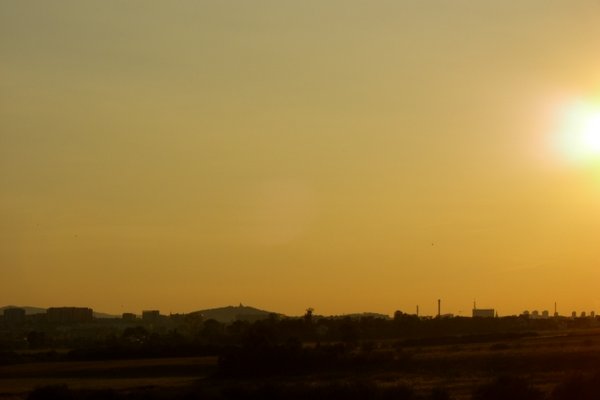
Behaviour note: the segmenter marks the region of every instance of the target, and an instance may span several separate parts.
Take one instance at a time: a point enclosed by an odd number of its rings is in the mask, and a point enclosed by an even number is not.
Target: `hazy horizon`
[[[495,308],[502,316],[535,309],[552,311],[555,300],[561,313],[600,310],[596,284],[600,275],[600,256],[597,243],[600,211],[600,5],[597,1],[357,1],[156,2],[0,1],[0,290],[0,304],[88,306],[110,314],[154,308],[175,313],[242,303],[295,316],[312,306],[318,314],[413,312],[418,303],[422,314],[435,315],[438,297],[443,300],[443,312],[469,316],[474,298],[480,308]]]
[[[236,304],[224,304],[211,307],[197,307],[183,311],[179,310],[166,310],[159,307],[136,310],[132,310],[125,307],[121,310],[115,311],[99,310],[90,305],[81,305],[75,306],[68,304],[55,304],[48,306],[39,306],[28,304],[8,304],[0,305],[0,308],[26,308],[41,309],[69,307],[81,307],[90,308],[96,313],[119,317],[125,313],[132,313],[140,316],[143,311],[149,311],[158,310],[161,315],[184,314],[201,311],[243,307],[280,314],[289,317],[302,317],[306,314],[307,309],[292,313],[283,313],[275,309],[270,309],[249,304],[240,303]],[[309,307],[315,315],[324,317],[363,314],[371,314],[386,315],[391,318],[394,317],[394,314],[397,310],[410,315],[416,315],[416,307],[412,310],[401,310],[397,309],[387,312],[378,312],[370,310],[357,310],[346,312],[329,314],[320,312],[312,307]],[[507,313],[501,314],[498,310],[494,309],[498,317],[517,316],[521,315],[525,312],[530,313],[537,311],[541,316],[544,311],[548,312],[551,318],[554,314],[554,304],[552,307],[544,308],[525,308],[517,313]],[[444,304],[442,301],[441,315],[444,316],[452,315],[456,317],[472,317],[473,304],[469,307],[459,310],[455,313],[444,309]],[[579,318],[583,311],[586,316],[590,316],[592,312],[596,313],[596,310],[560,310],[557,304],[557,312],[560,317],[571,317],[574,311]],[[423,307],[419,304],[419,317],[437,317],[437,300],[434,307],[425,307],[426,310],[432,309],[430,313],[423,313]],[[481,307],[477,305],[477,310],[486,309],[490,309],[490,307]]]

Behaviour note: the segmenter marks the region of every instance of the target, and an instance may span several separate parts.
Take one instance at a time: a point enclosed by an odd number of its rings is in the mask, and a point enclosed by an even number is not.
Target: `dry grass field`
[[[187,358],[172,358],[148,359],[92,361],[30,363],[0,366],[0,399],[17,399],[24,398],[35,387],[50,385],[65,384],[74,389],[103,389],[130,390],[138,388],[183,386],[188,385],[201,378],[206,376],[208,372],[214,369],[217,363],[216,357],[191,357]]]
[[[600,330],[581,331],[553,333],[496,342],[429,346],[411,346],[396,348],[383,344],[371,352],[392,355],[397,361],[391,364],[354,371],[332,371],[325,373],[291,375],[277,378],[279,382],[316,384],[355,379],[368,380],[382,386],[403,384],[412,387],[416,393],[430,393],[433,387],[443,388],[456,400],[470,399],[474,388],[502,375],[517,376],[528,381],[536,388],[548,393],[559,383],[572,376],[580,374],[586,375],[600,371]],[[22,399],[36,387],[58,384],[65,384],[74,389],[111,389],[122,392],[153,388],[158,390],[202,384],[222,386],[238,383],[232,379],[213,379],[210,375],[218,369],[217,357],[183,357],[177,358],[96,361],[71,361],[17,364],[0,366],[0,399]]]

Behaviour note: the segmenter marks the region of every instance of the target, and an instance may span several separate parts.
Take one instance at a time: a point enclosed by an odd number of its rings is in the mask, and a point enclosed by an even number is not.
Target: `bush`
[[[36,388],[28,395],[27,400],[46,400],[50,399],[57,400],[74,400],[75,398],[71,390],[65,385],[49,385]]]
[[[597,374],[587,378],[580,375],[569,378],[560,384],[556,386],[551,395],[551,400],[596,400],[600,398],[600,375]]]
[[[473,397],[473,400],[533,400],[543,399],[543,393],[537,389],[533,387],[524,379],[504,376],[499,378],[492,382],[484,385],[475,390]]]
[[[451,400],[451,398],[449,394],[445,389],[441,388],[434,388],[429,398],[431,400]]]
[[[27,400],[117,400],[121,398],[114,390],[107,389],[87,390],[73,390],[68,388],[67,385],[49,385],[36,388],[28,395]]]

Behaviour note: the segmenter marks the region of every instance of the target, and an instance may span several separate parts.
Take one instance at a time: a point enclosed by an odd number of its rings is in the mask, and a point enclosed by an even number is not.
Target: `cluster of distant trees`
[[[310,308],[302,318],[289,318],[274,314],[265,319],[254,321],[239,320],[229,323],[182,316],[165,324],[145,324],[140,321],[127,323],[118,320],[63,326],[51,324],[0,330],[0,362],[26,356],[16,354],[14,350],[27,348],[47,351],[31,354],[26,357],[59,357],[50,351],[54,348],[71,349],[68,358],[84,359],[201,355],[230,356],[237,351],[240,355],[249,349],[261,348],[265,353],[277,348],[279,353],[288,354],[298,346],[309,347],[342,345],[347,349],[359,347],[367,350],[384,342],[398,346],[416,346],[490,341],[522,335],[537,331],[576,327],[595,322],[591,320],[545,319],[529,319],[525,317],[483,318],[444,318],[424,319],[397,311],[392,319],[371,316],[353,317],[316,317]]]
[[[309,308],[302,318],[289,318],[274,314],[265,319],[254,321],[240,320],[228,323],[181,316],[165,325],[139,323],[107,322],[65,327],[49,325],[12,333],[8,340],[0,341],[0,362],[24,357],[86,359],[204,355],[220,356],[222,369],[233,375],[255,359],[260,359],[265,371],[282,360],[293,361],[295,365],[308,367],[333,363],[347,363],[351,349],[361,348],[360,354],[382,354],[368,351],[384,343],[388,346],[404,347],[496,341],[531,334],[535,331],[582,327],[596,320],[544,319],[530,319],[525,317],[481,318],[467,318],[461,317],[424,319],[397,311],[392,319],[371,316],[353,317],[316,317]],[[26,347],[47,351],[25,355],[12,351]],[[70,348],[68,355],[52,353],[51,348]]]
[[[399,346],[415,346],[497,340],[512,335],[522,335],[531,332],[564,328],[575,328],[595,323],[595,320],[543,319],[530,319],[525,317],[481,318],[466,318],[462,317],[424,319],[397,311],[392,319],[369,316],[357,317],[316,317],[309,308],[305,315],[299,318],[289,318],[274,314],[265,319],[251,322],[240,320],[230,323],[181,317],[167,325],[132,323],[97,323],[64,327],[53,325],[26,327],[14,330],[4,330],[0,335],[0,352],[24,348],[38,349],[67,348],[72,349],[69,357],[80,358],[147,357],[189,355],[217,355],[230,354],[232,349],[251,349],[294,348],[294,346],[342,344],[347,347],[358,346],[365,348],[384,341],[393,341]]]
[[[457,348],[466,343],[481,343],[492,351],[509,345],[518,338],[535,334],[539,331],[583,327],[596,322],[592,320],[546,319],[530,319],[526,317],[480,318],[442,318],[424,319],[397,311],[392,319],[371,316],[353,317],[316,317],[310,308],[302,318],[288,318],[273,314],[263,320],[224,323],[211,319],[205,320],[182,317],[166,325],[135,322],[78,326],[43,326],[33,330],[7,331],[12,339],[20,338],[29,348],[41,350],[37,352],[15,352],[6,341],[4,348],[0,348],[0,362],[18,362],[20,357],[35,357],[49,359],[94,360],[124,358],[190,356],[217,356],[218,362],[211,370],[211,377],[241,384],[234,387],[187,388],[184,399],[201,392],[201,398],[237,399],[354,398],[432,400],[450,400],[448,393],[441,388],[427,395],[417,394],[409,387],[326,381],[319,385],[291,384],[273,385],[270,380],[278,376],[306,376],[336,373],[340,376],[364,376],[379,371],[415,373],[419,371],[441,371],[452,367],[413,356],[412,347],[452,344]],[[521,379],[502,378],[479,387],[473,393],[472,400],[516,399],[543,400],[600,399],[599,375],[563,381],[551,394],[543,393]],[[477,371],[484,368],[501,373],[512,370],[513,364],[523,361],[491,356],[460,367]],[[52,398],[87,399],[99,394],[54,387],[32,392],[30,398]],[[138,398],[178,398],[158,391],[142,395],[108,392],[101,394],[101,398],[129,399]],[[555,363],[565,365],[582,361],[558,355],[545,359],[542,354],[526,361],[532,368],[541,363]],[[70,352],[53,352],[51,348],[69,348]],[[42,390],[55,391],[53,397],[35,397],[49,395]],[[578,389],[583,397],[568,397]],[[362,393],[363,397],[352,397],[354,393]]]

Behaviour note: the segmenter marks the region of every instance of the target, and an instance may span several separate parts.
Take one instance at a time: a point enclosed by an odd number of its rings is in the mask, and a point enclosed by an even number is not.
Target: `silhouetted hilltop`
[[[121,318],[121,316],[115,315],[99,312],[93,312],[94,318],[104,319],[109,318]]]
[[[267,318],[272,314],[282,315],[280,314],[258,309],[240,304],[239,306],[228,306],[219,308],[200,310],[189,314],[198,314],[202,315],[204,319],[213,319],[223,323],[228,323],[237,320],[246,320],[253,321]]]
[[[349,317],[354,319],[367,318],[376,318],[389,320],[390,316],[386,314],[375,313],[371,312],[364,312],[362,313],[355,313],[339,315],[340,316],[335,316],[333,317],[340,318],[345,318]]]
[[[20,308],[25,310],[26,315],[42,314],[46,314],[46,308],[35,307],[27,306],[19,306],[9,305],[7,306],[0,307],[0,315],[2,315],[5,309],[10,308]],[[121,318],[118,316],[100,312],[93,312],[94,318]]]
[[[14,308],[20,308],[25,310],[26,315],[41,314],[45,314],[47,309],[43,308],[27,306],[22,306],[8,305],[6,306],[0,307],[0,314],[4,314],[3,313],[5,309]]]

